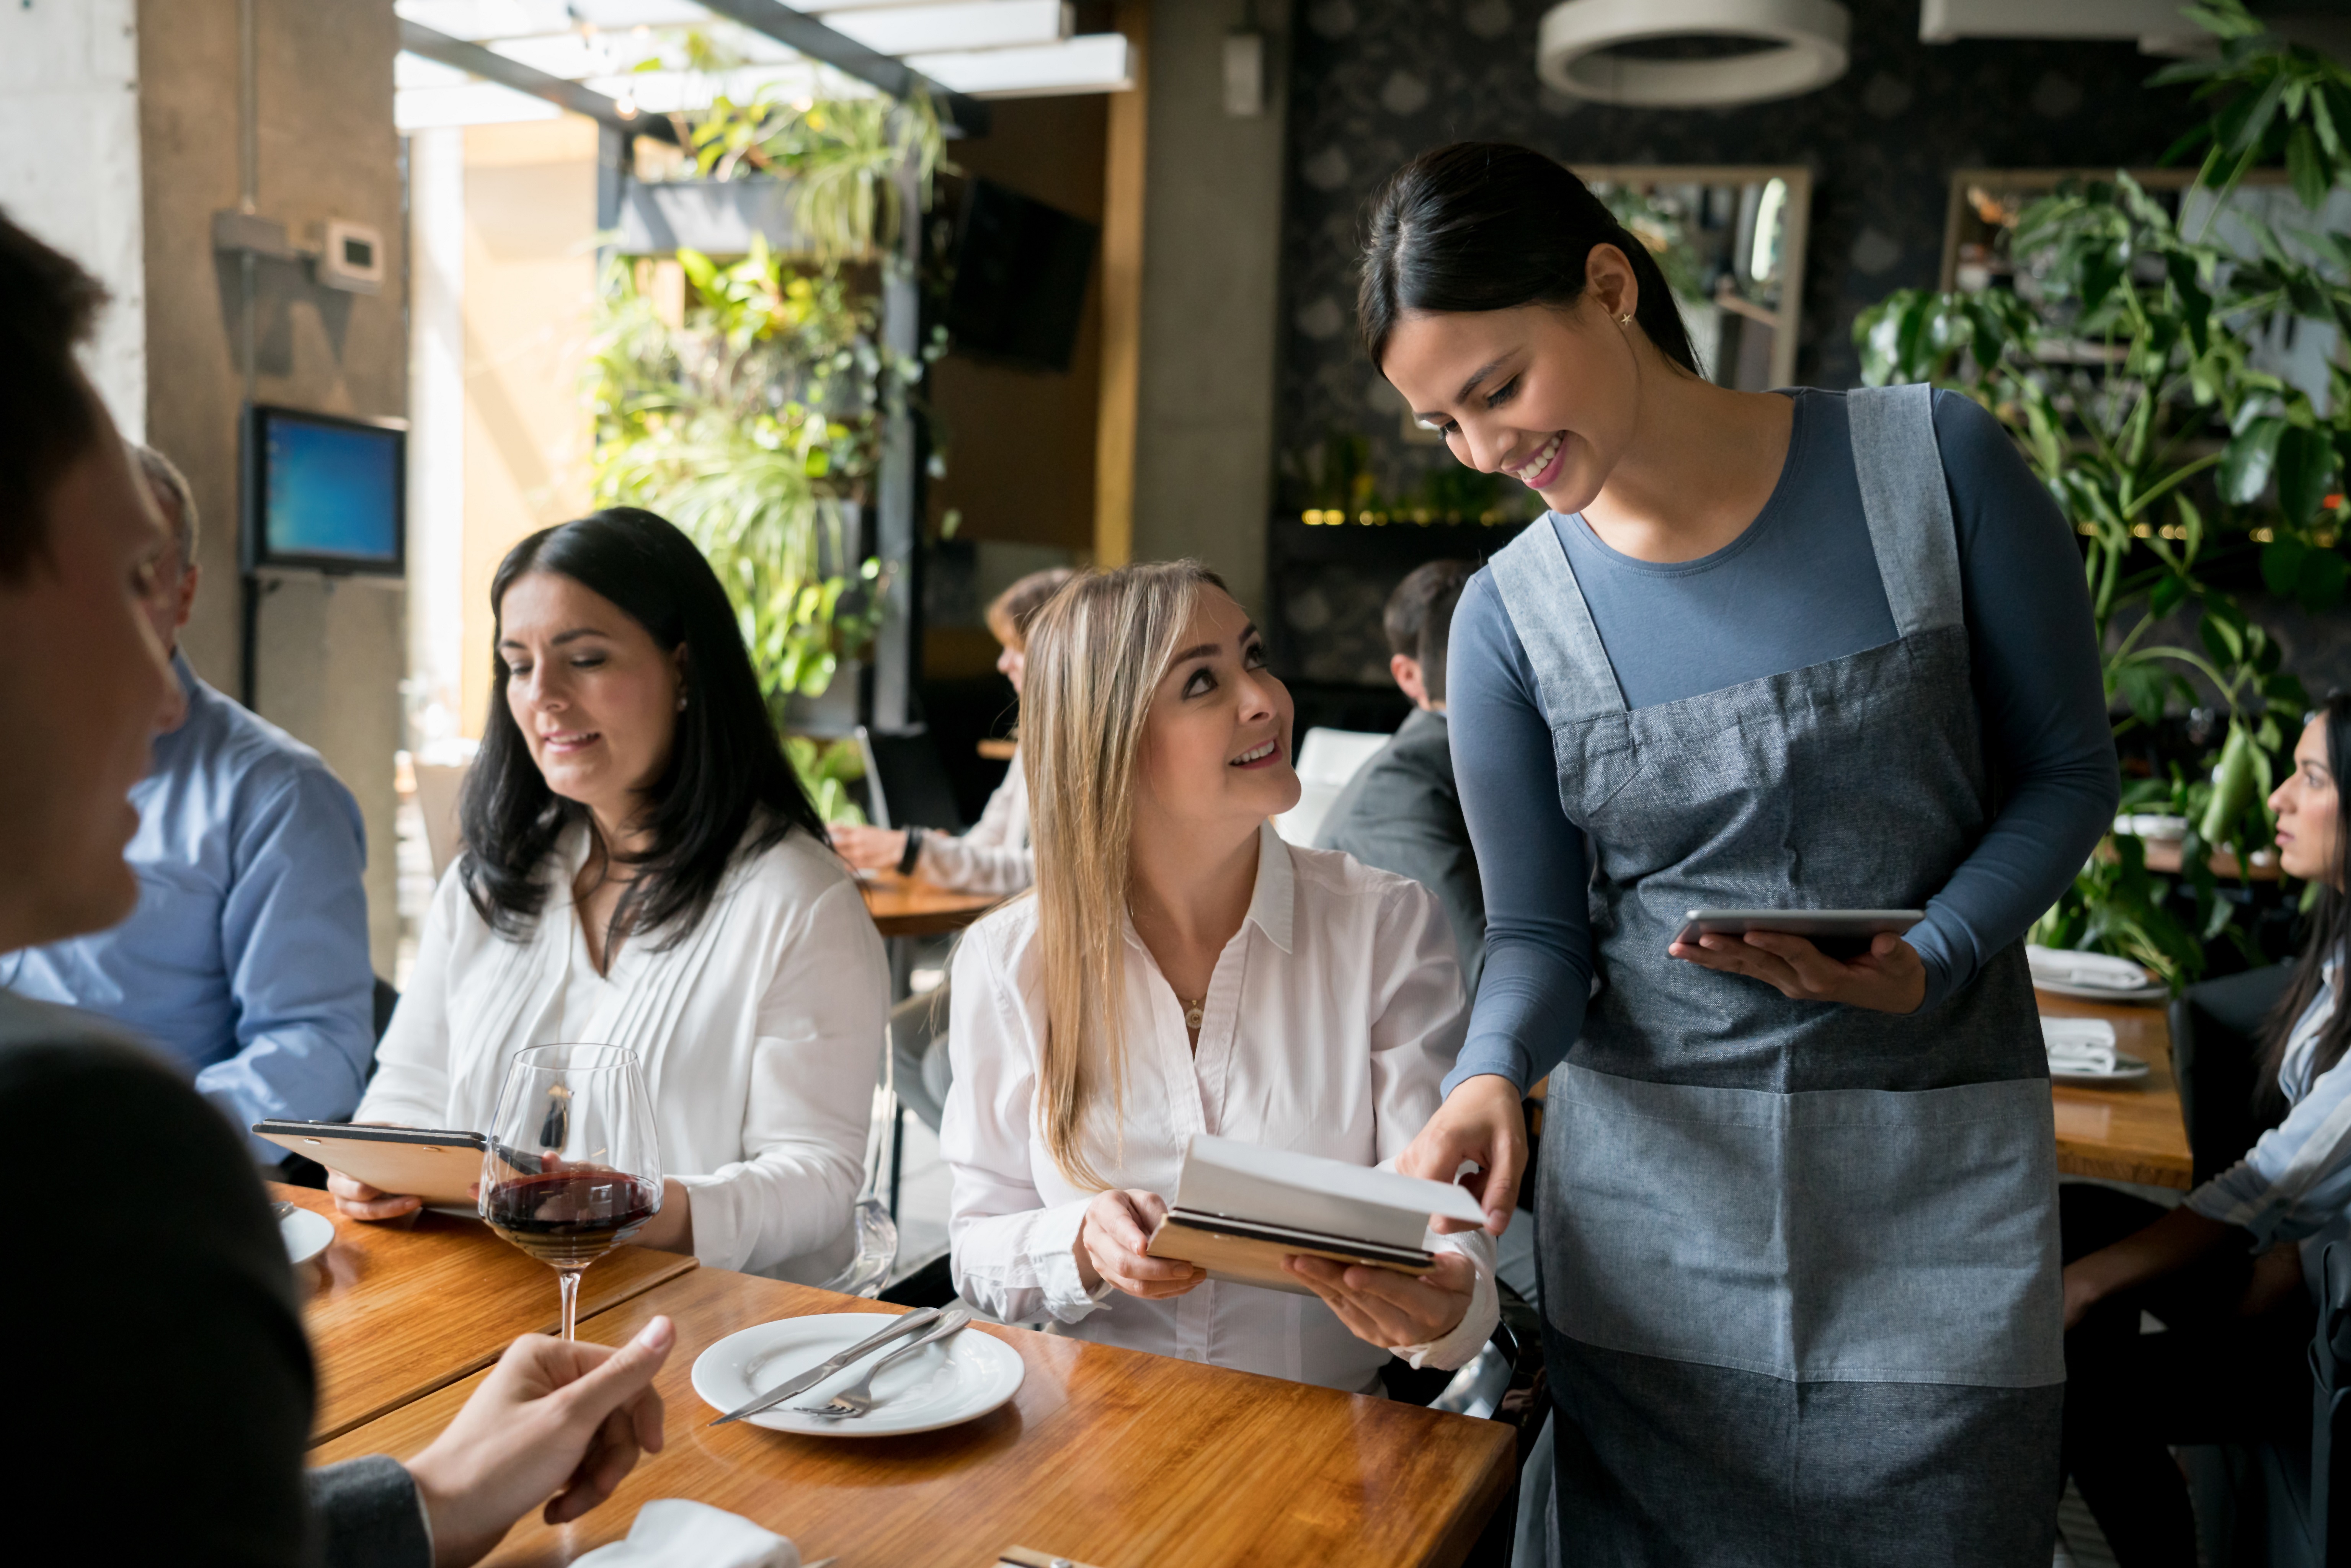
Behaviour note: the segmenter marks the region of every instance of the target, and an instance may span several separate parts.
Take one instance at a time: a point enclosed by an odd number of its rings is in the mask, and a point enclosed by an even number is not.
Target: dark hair
[[[1413,658],[1421,665],[1423,686],[1430,701],[1444,701],[1444,672],[1450,622],[1461,591],[1476,569],[1472,563],[1451,559],[1426,562],[1406,575],[1388,599],[1383,613],[1383,628],[1393,654]]]
[[[1367,207],[1357,319],[1363,340],[1375,366],[1404,312],[1488,312],[1535,304],[1573,305],[1586,287],[1587,257],[1595,245],[1613,244],[1626,255],[1639,287],[1635,320],[1656,348],[1671,361],[1697,374],[1698,361],[1671,290],[1649,249],[1622,225],[1583,182],[1554,160],[1524,147],[1501,142],[1457,142],[1418,155],[1390,177]]]
[[[102,286],[74,261],[38,240],[0,213],[0,360],[7,373],[0,378],[0,582],[17,581],[47,552],[47,516],[51,491],[62,475],[89,448],[100,427],[98,404],[74,363],[74,346],[87,336],[107,295]]]
[[[2336,782],[2337,800],[2335,861],[2318,885],[2304,946],[2286,991],[2264,1024],[2265,1046],[2255,1084],[2255,1110],[2264,1123],[2281,1119],[2285,1104],[2280,1076],[2290,1036],[2322,987],[2324,963],[2345,955],[2346,942],[2351,942],[2351,901],[2339,890],[2351,872],[2351,791],[2345,785],[2351,778],[2351,694],[2331,693],[2313,716],[2324,719],[2327,768]],[[2312,1079],[2335,1066],[2351,1045],[2351,1011],[2338,995],[2333,1014],[2322,1027],[2314,1045]]]
[[[1069,567],[1049,568],[1024,575],[999,592],[986,608],[983,619],[998,642],[1008,647],[1024,647],[1029,628],[1045,605],[1076,573]]]
[[[648,794],[651,848],[630,862],[643,867],[612,915],[612,931],[670,929],[663,946],[683,938],[699,922],[737,856],[757,856],[799,826],[824,842],[824,826],[786,759],[728,601],[714,570],[686,535],[653,512],[620,507],[534,533],[514,547],[500,564],[491,588],[494,630],[492,689],[481,747],[465,782],[460,814],[467,850],[460,873],[475,907],[495,930],[512,936],[528,929],[546,898],[541,867],[564,830],[589,816],[585,807],[554,795],[533,760],[507,701],[507,665],[495,652],[506,592],[527,571],[566,576],[611,601],[645,629],[665,653],[684,647],[683,707],[667,767]],[[744,840],[761,808],[767,815],[747,844]]]

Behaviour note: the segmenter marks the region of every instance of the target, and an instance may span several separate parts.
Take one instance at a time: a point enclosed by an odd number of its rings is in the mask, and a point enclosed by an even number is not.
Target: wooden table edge
[[[304,1447],[311,1450],[478,1373],[497,1361],[507,1346],[501,1345],[441,1377],[410,1390],[402,1397],[390,1399],[331,1427],[314,1427]],[[583,1322],[623,1304],[646,1292],[683,1278],[699,1269],[698,1260],[686,1256],[683,1267],[673,1271],[651,1273],[599,1302],[592,1311],[581,1311],[577,1321]],[[549,1329],[531,1332],[548,1332],[560,1325],[550,1322]]]

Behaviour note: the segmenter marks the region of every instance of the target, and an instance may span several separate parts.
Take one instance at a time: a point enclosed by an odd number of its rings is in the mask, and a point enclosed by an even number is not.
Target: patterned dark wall
[[[1384,176],[1413,152],[1458,138],[1519,141],[1569,162],[1602,163],[1804,163],[1815,178],[1798,380],[1839,388],[1858,381],[1849,330],[1856,312],[1895,288],[1937,283],[1950,171],[1965,167],[2110,166],[2151,163],[2196,117],[2181,89],[2147,90],[2142,83],[2162,64],[2126,43],[1918,42],[1918,0],[1846,0],[1853,16],[1851,68],[1830,88],[1796,99],[1728,110],[1635,110],[1571,99],[1542,87],[1534,73],[1535,38],[1545,0],[1301,0],[1291,59],[1289,191],[1285,220],[1281,451],[1292,458],[1332,433],[1362,432],[1384,489],[1409,489],[1444,451],[1403,441],[1393,409],[1374,400],[1375,374],[1353,341],[1354,235],[1361,207]]]

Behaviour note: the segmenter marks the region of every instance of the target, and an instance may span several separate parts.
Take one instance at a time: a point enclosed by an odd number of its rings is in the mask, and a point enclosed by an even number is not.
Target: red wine
[[[525,1176],[492,1186],[484,1210],[488,1223],[501,1237],[530,1255],[559,1268],[584,1267],[629,1237],[654,1216],[662,1195],[652,1183],[610,1169],[569,1167],[550,1174]]]

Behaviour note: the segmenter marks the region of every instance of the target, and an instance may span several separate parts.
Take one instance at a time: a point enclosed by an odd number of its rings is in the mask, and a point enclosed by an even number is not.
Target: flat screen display
[[[1090,223],[988,180],[975,178],[967,186],[957,236],[955,277],[944,318],[956,351],[1024,366],[1065,372],[1071,364],[1096,246],[1097,229]]]
[[[246,535],[248,567],[277,566],[341,571],[400,574],[404,569],[404,427],[395,422],[372,422],[256,405],[248,411],[246,447],[247,466]]]

